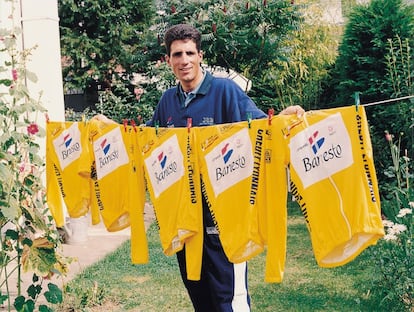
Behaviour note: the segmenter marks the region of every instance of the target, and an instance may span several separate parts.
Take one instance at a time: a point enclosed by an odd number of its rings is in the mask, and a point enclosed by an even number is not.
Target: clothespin
[[[157,119],[154,123],[156,136],[157,134],[158,136],[159,122],[159,121]]]
[[[253,113],[249,112],[247,114],[247,119],[249,130],[251,126],[252,117],[252,114]]]
[[[84,124],[86,124],[86,118],[85,114],[82,114],[81,119]]]
[[[45,113],[45,118],[47,123],[51,122],[50,121],[48,113]]]
[[[135,132],[137,132],[135,120],[133,119],[132,118],[130,122],[131,124],[131,125],[133,128]]]
[[[139,115],[137,116],[138,124],[142,124],[143,123],[143,119],[141,115]]]
[[[127,131],[128,119],[123,119],[122,122],[123,120],[124,131],[126,132]]]
[[[356,91],[354,94],[355,103],[356,107],[356,111],[358,112],[360,104],[360,95],[359,97],[360,92]]]
[[[192,126],[192,119],[193,118],[189,117],[187,119],[187,127],[188,133],[190,133],[190,129]]]
[[[270,126],[272,123],[272,119],[274,115],[274,109],[272,108],[271,107],[268,111],[268,125]]]

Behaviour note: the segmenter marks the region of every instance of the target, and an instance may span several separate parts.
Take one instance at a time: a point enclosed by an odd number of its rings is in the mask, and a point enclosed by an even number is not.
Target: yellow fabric
[[[71,122],[48,122],[46,125],[47,136],[46,141],[46,163],[47,179],[46,183],[48,204],[57,226],[64,226],[64,221],[63,208],[60,196],[62,196],[63,201],[66,206],[69,217],[76,218],[84,215],[89,211],[90,203],[90,193],[89,182],[78,174],[78,169],[80,162],[81,155],[83,151],[82,138],[85,134],[85,128],[83,123]]]
[[[255,167],[260,166],[261,155],[252,153],[256,146],[259,146],[262,139],[260,125],[264,125],[259,121],[253,121],[249,129],[247,122],[241,122],[230,124],[224,124],[205,127],[195,128],[197,139],[197,152],[199,156],[200,170],[203,182],[202,191],[211,211],[224,251],[231,262],[240,263],[248,260],[264,250],[264,245],[258,229],[258,209],[256,204],[251,205],[251,195],[257,187],[252,185],[252,179]]]
[[[131,170],[130,165],[129,156],[125,146],[126,137],[128,133],[123,127],[115,124],[106,124],[100,121],[92,120],[88,122],[88,128],[89,154],[82,162],[83,167],[79,169],[80,174],[91,177],[94,194],[92,202],[92,219],[96,221],[98,212],[108,232],[112,232],[122,230],[130,225],[129,211],[132,209],[129,194],[129,188],[125,185],[130,179]]]
[[[352,260],[370,245],[375,244],[384,234],[380,211],[380,201],[366,116],[363,106],[357,112],[354,106],[307,112],[301,122],[295,123],[286,131],[290,152],[291,191],[296,198],[306,219],[312,242],[313,249],[317,263],[322,267],[333,267],[343,265]]]
[[[288,185],[306,219],[316,261],[320,267],[334,267],[348,263],[384,235],[380,212],[380,202],[367,121],[363,107],[344,107],[308,112],[301,118],[294,116],[274,116],[270,122],[265,119],[195,128],[132,128],[93,120],[87,123],[48,122],[46,164],[47,180],[47,202],[58,227],[63,225],[62,197],[71,217],[78,217],[91,211],[93,225],[103,220],[108,231],[116,231],[131,226],[131,259],[133,263],[148,263],[148,249],[144,225],[145,183],[156,215],[162,248],[166,255],[172,255],[186,246],[188,280],[199,280],[201,270],[203,235],[201,189],[205,194],[226,255],[234,263],[244,262],[267,249],[265,278],[266,282],[282,282],[286,258],[287,214],[286,208]],[[204,182],[200,186],[200,175]]]
[[[48,207],[54,220],[57,227],[63,227],[65,223],[64,209],[60,191],[56,178],[54,169],[54,165],[50,158],[52,152],[48,146],[47,142],[46,151],[46,199]]]
[[[148,244],[147,240],[144,220],[145,194],[145,186],[142,155],[139,151],[137,131],[140,131],[135,127],[127,126],[126,145],[130,160],[129,167],[130,172],[128,185],[129,195],[129,208],[131,238],[130,237],[131,257],[132,264],[141,264],[148,263],[149,259]]]
[[[202,252],[202,237],[203,233],[200,188],[196,159],[192,146],[193,134],[185,128],[158,128],[140,128],[138,140],[144,161],[144,167],[148,191],[152,202],[159,227],[159,233],[162,247],[165,255],[172,255],[186,246],[187,264],[187,274],[189,280],[199,280],[200,276]]]
[[[284,142],[283,130],[291,121],[291,116],[275,116],[270,120],[270,124],[268,120],[261,120],[253,121],[252,124],[259,123],[261,139],[261,144],[256,144],[255,153],[261,152],[261,158],[260,171],[257,195],[254,199],[259,210],[259,230],[263,241],[267,248],[266,256],[265,277],[265,282],[278,283],[282,282],[286,260],[287,232],[287,192],[288,186],[287,169],[289,160],[287,146]]]

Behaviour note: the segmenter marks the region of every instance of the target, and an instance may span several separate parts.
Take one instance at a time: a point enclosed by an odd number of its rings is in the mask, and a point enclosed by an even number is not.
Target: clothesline
[[[360,104],[365,107],[369,106],[373,106],[375,105],[388,103],[393,102],[400,101],[412,98],[414,98],[414,95],[409,95],[411,96],[406,96],[398,98],[391,99],[385,100],[374,102],[364,104]]]

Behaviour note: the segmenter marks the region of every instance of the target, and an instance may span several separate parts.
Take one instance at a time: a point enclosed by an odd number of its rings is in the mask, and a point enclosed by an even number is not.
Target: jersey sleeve
[[[148,245],[144,220],[145,194],[145,186],[143,170],[143,162],[142,155],[139,150],[138,143],[138,132],[137,128],[128,127],[127,146],[131,161],[130,162],[130,172],[128,185],[130,202],[129,207],[131,239],[130,238],[131,254],[131,263],[140,264],[148,263],[149,257]]]

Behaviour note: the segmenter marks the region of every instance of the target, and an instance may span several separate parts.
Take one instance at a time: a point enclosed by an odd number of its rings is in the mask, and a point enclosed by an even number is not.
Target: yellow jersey
[[[163,252],[167,255],[171,255],[181,250],[186,246],[188,280],[200,280],[203,235],[200,187],[197,161],[193,147],[193,132],[185,128],[158,128],[142,127],[138,139],[143,159],[147,187],[154,209],[159,229],[159,233]]]
[[[89,143],[89,153],[82,162],[83,167],[79,169],[80,174],[90,177],[93,186],[92,217],[95,221],[100,216],[107,230],[111,232],[122,230],[130,225],[129,213],[131,204],[129,194],[129,188],[124,184],[130,180],[131,170],[129,157],[125,143],[127,140],[128,132],[122,126],[115,124],[106,124],[100,121],[92,120],[88,122],[87,134]]]
[[[290,160],[291,192],[295,197],[305,217],[310,234],[314,253],[318,265],[322,267],[333,267],[345,264],[352,260],[369,246],[376,243],[384,234],[380,211],[380,201],[372,150],[367,121],[364,108],[360,106],[357,111],[355,106],[337,108],[306,112],[302,120],[294,123],[285,131],[289,146]]]
[[[63,226],[65,221],[63,212],[62,199],[66,207],[69,216],[73,218],[77,218],[86,214],[89,210],[91,201],[89,184],[88,180],[78,174],[78,170],[84,147],[82,143],[85,132],[85,127],[83,122],[51,122],[46,123],[46,188],[48,203],[49,207],[58,227]],[[58,194],[55,190],[59,190]]]
[[[210,210],[218,232],[224,250],[229,260],[234,263],[241,263],[253,257],[263,251],[264,247],[258,228],[258,213],[257,206],[251,203],[251,195],[255,190],[259,179],[260,155],[252,153],[262,140],[261,131],[259,127],[260,123],[252,122],[250,129],[247,122],[237,122],[239,123],[225,124],[195,128],[197,139],[197,152],[199,156],[200,170],[202,181],[202,191]],[[252,184],[253,178],[256,182]]]

